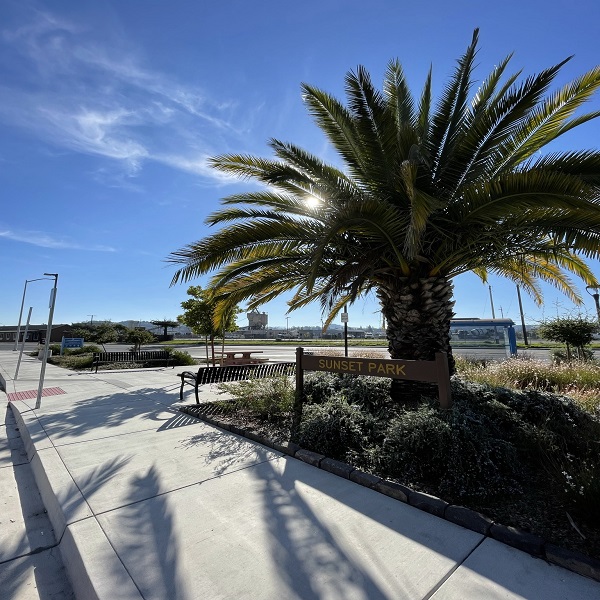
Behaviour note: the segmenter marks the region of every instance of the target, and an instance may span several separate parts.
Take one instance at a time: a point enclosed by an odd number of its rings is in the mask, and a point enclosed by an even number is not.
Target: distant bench
[[[200,385],[215,383],[220,383],[260,378],[266,378],[290,375],[295,375],[296,362],[275,362],[269,363],[223,366],[212,366],[202,367],[196,372],[186,371],[177,375],[181,378],[180,396],[180,400],[183,400],[183,391],[185,385],[190,385],[194,387],[196,401],[199,405],[198,389]]]
[[[127,352],[109,352],[93,353],[92,370],[98,371],[98,366],[102,363],[134,363],[157,362],[164,362],[167,367],[171,358],[169,351],[149,351]]]

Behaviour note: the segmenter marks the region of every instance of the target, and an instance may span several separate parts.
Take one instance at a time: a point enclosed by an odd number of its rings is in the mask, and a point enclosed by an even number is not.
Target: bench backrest
[[[128,361],[137,360],[168,359],[169,353],[165,351],[146,351],[130,352],[124,351],[122,352],[108,352],[94,353],[93,360],[102,362],[105,361]]]
[[[281,362],[279,363],[264,363],[243,365],[215,366],[201,367],[198,371],[196,379],[198,385],[242,380],[246,379],[274,377],[295,374],[296,362]]]

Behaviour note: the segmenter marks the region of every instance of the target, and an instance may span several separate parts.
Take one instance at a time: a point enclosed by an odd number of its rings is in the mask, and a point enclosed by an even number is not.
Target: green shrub
[[[564,479],[564,492],[568,505],[573,507],[573,512],[580,518],[596,526],[600,525],[600,513],[598,509],[600,501],[600,465],[596,462],[586,461],[576,464],[572,457],[568,457],[561,474]]]
[[[93,354],[83,354],[85,355],[63,356],[53,356],[48,358],[48,363],[65,368],[76,370],[88,369],[92,367],[93,358]]]
[[[88,344],[80,348],[66,349],[62,352],[64,356],[69,355],[79,355],[86,354],[103,352],[104,351],[102,347],[92,344]]]
[[[319,404],[330,400],[340,388],[340,380],[341,376],[324,372],[314,372],[305,376],[303,389],[305,396],[305,404]]]
[[[349,404],[355,404],[374,416],[389,416],[389,412],[395,409],[395,405],[390,396],[390,380],[386,378],[368,377],[359,377],[347,374],[335,374],[324,372],[316,372],[307,376],[304,383],[304,391],[307,403],[317,404],[329,401],[335,396],[339,394],[345,398]]]
[[[375,421],[373,417],[364,412],[357,405],[350,405],[342,396],[338,395],[321,404],[309,404],[304,407],[303,416],[298,435],[298,443],[303,447],[326,455],[331,458],[342,460],[346,460],[349,455],[361,450],[367,446],[367,441],[374,431]]]
[[[220,384],[219,388],[230,395],[234,400],[237,407],[247,410],[260,418],[268,420],[277,420],[289,416],[293,407],[295,387],[291,378],[283,376],[272,378],[258,378],[226,384]]]
[[[456,501],[472,498],[482,499],[490,496],[505,495],[519,489],[519,481],[522,477],[516,448],[510,441],[505,439],[488,417],[475,406],[460,398],[455,398],[453,406],[449,411],[442,411],[432,405],[422,405],[414,410],[403,411],[390,422],[380,451],[379,466],[385,476],[403,481],[432,487],[447,500]]]
[[[364,377],[348,377],[342,380],[341,385],[341,390],[349,404],[353,404],[377,418],[388,418],[393,412],[397,410],[397,405],[390,397],[391,379],[375,377]]]
[[[79,348],[67,348],[63,350],[63,356],[75,356],[95,353],[104,351],[101,347],[93,344],[89,344]],[[53,351],[52,352],[53,356],[60,356],[61,344],[55,343],[49,344],[49,350]],[[33,355],[37,355],[38,353],[37,349]]]
[[[169,348],[164,349],[169,353],[170,357],[169,364],[175,366],[188,366],[197,364],[197,362],[188,352]]]

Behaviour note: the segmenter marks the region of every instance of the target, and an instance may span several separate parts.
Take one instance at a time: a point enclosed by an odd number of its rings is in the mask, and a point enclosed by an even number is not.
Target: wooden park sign
[[[435,353],[435,361],[421,361],[409,360],[327,356],[304,353],[304,349],[300,346],[296,351],[296,393],[301,396],[303,387],[303,371],[322,371],[357,375],[383,377],[437,383],[439,392],[439,400],[441,408],[449,408],[451,404],[450,377],[446,352]]]

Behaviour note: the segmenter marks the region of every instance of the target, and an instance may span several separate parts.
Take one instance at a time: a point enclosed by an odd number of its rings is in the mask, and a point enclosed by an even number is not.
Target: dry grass
[[[456,357],[457,372],[463,379],[499,387],[505,387],[513,389],[533,389],[552,392],[569,396],[589,412],[594,413],[600,412],[600,365],[591,361],[575,361],[556,364],[550,364],[527,358],[515,358],[500,362],[478,362]]]

